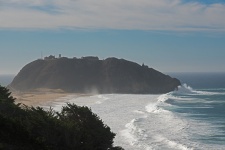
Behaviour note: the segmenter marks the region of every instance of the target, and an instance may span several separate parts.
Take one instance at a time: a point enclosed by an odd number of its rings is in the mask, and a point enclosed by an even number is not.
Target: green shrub
[[[43,110],[43,108],[39,107],[30,107],[23,105],[14,103],[15,99],[11,95],[11,94],[7,88],[0,86],[0,149],[20,150],[41,150],[39,149],[46,150],[122,150],[122,147],[113,147],[113,141],[115,134],[111,132],[110,128],[104,124],[102,120],[87,107],[83,107],[68,103],[67,106],[62,107],[61,112],[55,112],[51,109],[48,111]]]

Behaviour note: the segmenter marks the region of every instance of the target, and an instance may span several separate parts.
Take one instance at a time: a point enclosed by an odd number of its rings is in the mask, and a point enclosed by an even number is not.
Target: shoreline
[[[76,97],[87,96],[91,94],[74,93],[70,93],[62,91],[64,90],[56,89],[37,89],[35,90],[23,92],[17,91],[10,91],[12,92],[12,96],[15,98],[15,102],[16,104],[20,103],[29,106],[29,107],[32,106],[34,107],[43,105],[43,104],[55,101],[58,99],[63,99],[61,98],[66,97],[72,95]]]

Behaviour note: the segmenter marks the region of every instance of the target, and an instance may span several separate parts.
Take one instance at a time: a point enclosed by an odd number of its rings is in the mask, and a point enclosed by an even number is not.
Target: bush
[[[41,149],[46,150],[71,150],[69,149],[78,150],[122,150],[122,147],[113,147],[113,139],[115,136],[115,134],[111,132],[109,127],[103,123],[103,121],[87,107],[81,107],[74,104],[68,104],[62,108],[62,112],[55,112],[51,109],[48,111],[43,110],[43,108],[39,107],[30,107],[23,105],[14,103],[14,99],[8,89],[4,87],[0,86],[0,149],[10,149],[33,150],[31,149],[37,150]]]

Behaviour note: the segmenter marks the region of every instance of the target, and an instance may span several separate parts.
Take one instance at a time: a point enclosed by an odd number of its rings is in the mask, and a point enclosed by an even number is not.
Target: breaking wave
[[[175,94],[182,94],[189,95],[187,94],[192,95],[218,95],[225,94],[224,92],[220,93],[222,92],[217,92],[203,91],[203,88],[202,91],[198,90],[194,90],[193,88],[189,86],[185,83],[184,84],[178,87],[178,90],[173,92]]]
[[[215,103],[214,101],[206,100],[204,98],[219,96],[225,92],[219,92],[215,90],[195,90],[186,84],[182,84],[177,90],[166,94],[158,95],[143,95],[121,94],[106,94],[83,97],[73,98],[73,96],[65,98],[62,100],[80,105],[85,105],[89,107],[108,125],[109,125],[112,131],[116,133],[115,144],[123,147],[127,150],[192,150],[196,149],[203,150],[208,150],[215,149],[220,150],[224,149],[224,145],[220,143],[216,144],[212,139],[210,143],[205,140],[211,138],[209,137],[215,138],[215,132],[218,136],[222,136],[224,132],[219,129],[217,125],[211,124],[203,110],[207,111],[212,108],[213,110],[211,103]],[[63,104],[61,103],[57,101],[50,106],[57,108]],[[194,116],[200,117],[197,120]],[[201,113],[196,112],[200,109]]]

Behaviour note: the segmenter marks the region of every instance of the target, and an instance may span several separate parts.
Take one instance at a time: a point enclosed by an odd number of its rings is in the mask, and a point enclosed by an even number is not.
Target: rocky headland
[[[153,69],[145,65],[140,65],[134,62],[129,61],[122,59],[112,58],[108,58],[104,60],[99,60],[98,57],[67,58],[65,57],[59,58],[51,57],[47,57],[44,59],[39,59],[32,62],[24,66],[21,70],[17,75],[9,86],[10,89],[21,91],[27,91],[42,88],[55,89],[59,89],[63,90],[67,92],[82,93],[116,93],[139,94],[157,94],[166,93],[175,90],[180,84],[179,80],[171,77]]]

